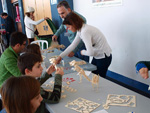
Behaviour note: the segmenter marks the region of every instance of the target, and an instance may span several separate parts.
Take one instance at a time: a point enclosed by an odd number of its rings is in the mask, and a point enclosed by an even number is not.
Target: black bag
[[[39,33],[37,29],[34,31],[34,34],[38,36]]]
[[[33,30],[29,28],[25,25],[27,28],[33,32],[34,32],[34,33],[37,37],[39,33],[37,29],[34,31]]]

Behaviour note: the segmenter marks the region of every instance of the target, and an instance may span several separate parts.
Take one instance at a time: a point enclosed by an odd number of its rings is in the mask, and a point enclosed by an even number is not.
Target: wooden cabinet
[[[35,10],[34,17],[35,15],[35,21],[39,20],[45,17],[50,17],[48,18],[52,19],[51,13],[50,0],[23,0],[24,14],[26,11],[28,6],[33,7]],[[36,25],[37,28],[39,32],[39,35],[46,35],[53,34],[50,27],[49,26],[45,20],[44,22],[43,22],[38,25]]]

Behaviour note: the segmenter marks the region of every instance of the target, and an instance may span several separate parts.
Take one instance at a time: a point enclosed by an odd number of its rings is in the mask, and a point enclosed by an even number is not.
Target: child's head
[[[40,94],[40,85],[39,81],[32,77],[28,76],[21,76],[19,77],[11,77],[4,82],[0,91],[2,97],[3,103],[4,108],[5,108],[7,113],[34,113],[38,107],[39,107],[41,102],[43,99]]]
[[[37,54],[31,53],[25,53],[21,55],[18,59],[18,67],[22,74],[31,76],[36,77],[40,77],[42,73],[43,69],[41,65],[42,60],[41,57],[40,58]]]
[[[27,52],[34,53],[38,55],[42,58],[41,51],[40,50],[40,46],[36,44],[31,44],[27,46],[25,52]]]

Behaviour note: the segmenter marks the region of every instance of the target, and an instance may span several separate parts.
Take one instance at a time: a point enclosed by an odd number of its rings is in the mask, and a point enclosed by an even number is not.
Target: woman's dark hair
[[[25,14],[29,17],[30,17],[30,12],[26,12]],[[33,13],[34,13],[34,12],[33,11]]]
[[[64,25],[68,24],[66,25],[72,25],[76,30],[80,30],[81,29],[83,24],[84,24],[84,20],[76,14],[74,12],[70,12],[66,17],[63,22]]]
[[[29,17],[30,17],[30,13],[24,13]]]
[[[21,76],[19,77],[11,77],[5,81],[0,90],[0,91],[2,98],[3,102],[3,106],[6,110],[7,113],[31,113],[33,112],[33,108],[31,104],[31,100],[35,97],[40,94],[40,85],[39,81],[34,78],[30,76]]]

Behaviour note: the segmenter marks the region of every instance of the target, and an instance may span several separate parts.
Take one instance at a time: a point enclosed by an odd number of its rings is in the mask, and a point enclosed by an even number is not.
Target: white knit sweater
[[[77,46],[81,39],[84,43],[86,47],[86,50],[82,50],[81,53],[82,55],[91,56],[92,56],[97,59],[105,58],[105,53],[107,56],[111,56],[110,55],[112,51],[105,37],[100,30],[92,26],[85,24],[84,24],[79,32],[78,30],[77,33],[77,34],[73,42],[68,47],[65,51],[60,54],[60,55],[62,58],[67,55],[72,51],[73,51],[76,46]]]

